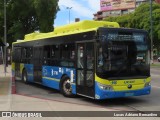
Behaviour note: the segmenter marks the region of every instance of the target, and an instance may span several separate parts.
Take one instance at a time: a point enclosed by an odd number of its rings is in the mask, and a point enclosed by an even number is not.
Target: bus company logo
[[[59,68],[59,73],[63,73],[62,74],[64,73],[64,69],[63,68]]]
[[[128,86],[128,89],[131,89],[132,87],[132,85],[130,83]]]
[[[131,80],[133,81],[124,81],[124,84],[131,84],[135,83],[135,80]]]
[[[55,70],[51,69],[51,76],[58,75],[58,71],[53,71]]]

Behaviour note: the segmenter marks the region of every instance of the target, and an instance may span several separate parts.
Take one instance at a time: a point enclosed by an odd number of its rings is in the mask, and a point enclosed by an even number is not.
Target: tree
[[[2,38],[4,29],[3,25],[4,27],[4,23],[3,18],[4,20],[3,13],[3,8],[4,10],[3,6],[3,2],[4,1],[0,0],[0,40],[3,40],[3,36]]]
[[[6,4],[7,10],[7,39],[10,43],[17,40],[18,39],[24,39],[24,35],[38,30],[41,32],[48,32],[53,31],[53,28],[54,20],[56,17],[56,13],[57,13],[59,9],[58,4],[58,0],[6,0],[7,2],[7,6]],[[0,0],[0,9],[0,38],[4,39],[3,38],[3,26],[4,22],[3,18],[3,10],[4,6],[3,5],[3,0]]]
[[[8,39],[11,38],[15,39],[13,40],[19,39],[23,39],[23,37],[26,33],[27,34],[31,32],[35,32],[33,31],[39,28],[39,27],[35,11],[34,7],[33,0],[11,0],[7,7],[7,23],[8,27],[7,25],[8,31]]]
[[[119,23],[121,27],[130,27],[129,20],[130,22],[130,15],[126,14],[128,15],[124,15],[116,17],[109,17],[105,19],[105,21],[109,21],[118,22]]]
[[[134,13],[131,17],[129,17],[133,19],[130,19],[131,24],[130,27],[134,28],[143,29],[147,30],[149,33],[151,37],[151,33],[150,30],[151,32],[150,21],[150,4],[146,3],[147,4],[143,4],[138,7]],[[153,42],[154,48],[158,49],[159,52],[160,50],[160,4],[157,4],[153,3],[153,9],[152,13],[153,17]]]
[[[57,1],[59,0],[34,0],[34,5],[36,12],[37,16],[40,29],[41,32],[46,32],[53,31],[53,27],[54,21],[52,20],[54,20],[56,16],[54,14],[56,10],[56,13],[58,9],[59,10],[58,6],[58,2]],[[47,26],[49,27],[46,27]]]

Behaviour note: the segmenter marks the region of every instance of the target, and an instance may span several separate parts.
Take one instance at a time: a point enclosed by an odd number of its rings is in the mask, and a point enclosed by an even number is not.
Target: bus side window
[[[60,65],[59,64],[60,52],[59,45],[52,45],[51,48],[50,52],[51,58],[50,64],[56,66]]]
[[[60,55],[59,45],[53,45],[51,48],[51,58],[55,58],[59,59]]]
[[[20,63],[21,61],[21,49],[22,48],[18,47],[16,48],[15,49],[15,53],[17,54],[14,55],[15,59],[15,62]]]
[[[33,50],[30,46],[29,48],[28,46],[26,56],[27,60],[27,64],[28,62],[30,65],[31,61],[33,54]]]
[[[14,63],[16,58],[15,55],[15,51],[16,51],[15,47],[13,47],[12,52],[12,60]]]
[[[75,45],[73,44],[64,44],[62,45],[61,46],[61,52],[62,50],[61,55],[61,66],[68,67],[74,67],[75,61]]]
[[[44,64],[46,65],[50,65],[50,57],[51,59],[50,50],[50,46],[48,45],[46,46],[44,46],[44,54],[43,52]]]
[[[44,58],[50,58],[50,46],[45,46],[44,49]]]
[[[25,63],[27,62],[26,58],[27,58],[26,54],[27,50],[27,48],[22,48],[22,62]]]

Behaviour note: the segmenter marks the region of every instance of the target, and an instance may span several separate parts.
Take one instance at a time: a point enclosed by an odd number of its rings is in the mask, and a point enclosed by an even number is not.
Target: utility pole
[[[7,62],[6,58],[7,58],[6,54],[7,50],[6,52],[7,48],[6,50],[7,46],[6,47],[7,39],[7,34],[6,36],[7,32],[6,17],[6,0],[4,0],[4,45],[5,43],[4,50],[4,67],[5,77],[6,75],[7,70],[6,67]]]
[[[67,7],[65,8],[69,10],[69,25],[70,23],[70,10],[73,8],[71,7]]]
[[[153,64],[153,23],[152,10],[152,0],[150,0],[150,27],[151,31],[150,29],[151,39],[151,64]]]

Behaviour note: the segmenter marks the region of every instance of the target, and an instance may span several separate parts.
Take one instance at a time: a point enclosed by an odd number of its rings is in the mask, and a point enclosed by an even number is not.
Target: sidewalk
[[[0,111],[8,111],[10,110],[11,96],[11,68],[10,65],[7,69],[7,73],[5,75],[4,70],[4,66],[2,65],[0,65]]]

